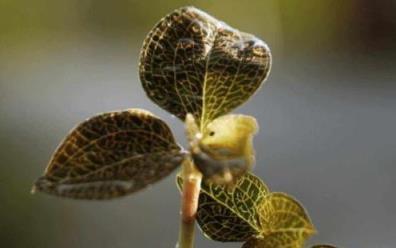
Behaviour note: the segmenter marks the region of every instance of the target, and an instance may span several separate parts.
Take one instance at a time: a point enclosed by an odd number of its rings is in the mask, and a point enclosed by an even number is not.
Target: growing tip
[[[33,186],[30,192],[31,194],[35,194],[37,192],[37,188],[36,185],[33,185]]]

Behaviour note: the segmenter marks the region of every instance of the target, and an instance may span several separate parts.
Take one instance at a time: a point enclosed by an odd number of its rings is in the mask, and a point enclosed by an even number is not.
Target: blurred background
[[[54,149],[73,126],[96,113],[133,107],[145,108],[162,117],[172,128],[179,141],[186,144],[182,124],[148,100],[139,82],[137,64],[140,47],[146,34],[159,19],[176,8],[193,4],[238,29],[255,34],[265,40],[272,49],[274,61],[270,78],[254,98],[236,111],[256,116],[262,128],[255,140],[257,155],[256,173],[263,178],[273,191],[284,191],[298,198],[308,210],[319,233],[310,240],[311,244],[320,242],[333,243],[346,248],[395,248],[396,199],[394,192],[396,185],[396,1],[346,0],[299,1],[295,0],[218,1],[88,0],[0,0],[0,247],[59,248],[74,247],[79,248],[174,247],[177,239],[179,218],[179,195],[174,182],[174,174],[143,192],[118,200],[102,202],[77,201],[30,193],[32,183],[43,171]],[[216,247],[233,248],[242,247],[237,243],[219,243],[208,240],[197,231],[197,247]]]

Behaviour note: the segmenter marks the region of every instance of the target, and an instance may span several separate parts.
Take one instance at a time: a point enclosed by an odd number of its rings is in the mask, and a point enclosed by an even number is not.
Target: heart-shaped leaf
[[[251,237],[260,233],[261,229],[259,221],[259,214],[257,211],[262,200],[269,192],[267,187],[258,177],[248,173],[238,180],[232,189],[223,185],[219,185],[211,183],[202,183],[201,192],[199,198],[199,203],[197,215],[197,220],[204,234],[209,238],[218,241],[245,241]],[[182,186],[182,179],[179,175],[177,180],[180,189]]]
[[[58,196],[85,199],[107,199],[126,195],[137,191],[165,177],[180,165],[185,156],[180,147],[175,141],[170,129],[162,120],[146,111],[138,109],[132,109],[124,111],[101,114],[85,121],[72,130],[55,152],[44,174],[35,184],[34,189]]]
[[[260,234],[253,237],[244,244],[242,248],[302,248],[306,239],[316,232],[307,213],[301,204],[295,199],[284,193],[275,192],[265,195],[259,207],[260,219],[261,227],[262,229]]]
[[[301,233],[308,237],[316,232],[314,227],[306,211],[302,205],[296,200],[290,196],[284,193],[274,192],[265,196],[259,208],[260,216],[260,222],[263,230],[262,235],[265,236],[269,233],[282,232],[294,232]]]
[[[264,42],[252,35],[238,31],[204,12],[193,7],[184,7],[174,11],[159,21],[145,39],[140,59],[140,77],[144,88],[149,98],[161,107],[178,117],[183,121],[187,113],[192,113],[196,119],[200,121],[201,130],[209,122],[217,117],[229,112],[243,103],[257,90],[269,73],[271,64],[271,56],[269,48]]]

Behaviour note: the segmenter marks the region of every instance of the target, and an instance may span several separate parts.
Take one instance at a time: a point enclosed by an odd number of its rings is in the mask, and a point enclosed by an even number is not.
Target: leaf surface
[[[258,206],[264,197],[269,191],[266,185],[258,177],[248,173],[237,181],[234,187],[228,188],[223,185],[218,185],[211,183],[202,183],[197,216],[197,221],[202,230],[207,237],[213,240],[226,242],[227,241],[245,241],[254,235],[258,234],[260,230],[259,216],[257,212]],[[182,180],[179,176],[177,180],[180,189],[182,185]]]
[[[143,86],[149,98],[161,107],[179,117],[183,122],[187,113],[192,113],[196,119],[200,121],[200,127],[204,128],[206,124],[217,117],[229,112],[243,103],[259,88],[262,82],[269,74],[271,62],[271,56],[269,48],[264,42],[252,35],[237,30],[218,20],[204,12],[193,7],[185,7],[176,10],[166,16],[158,22],[145,39],[140,58],[139,72]]]
[[[296,200],[290,196],[284,193],[274,192],[265,196],[259,209],[260,215],[260,222],[262,225],[263,233],[264,237],[266,233],[281,232],[293,232],[302,233],[308,237],[316,232],[314,227],[306,211],[302,205]]]
[[[83,199],[106,199],[123,196],[140,190],[166,176],[180,165],[185,156],[180,147],[175,141],[170,129],[162,120],[146,111],[138,109],[131,109],[123,111],[100,114],[85,121],[72,130],[55,152],[43,176],[36,181],[34,189],[58,196]]]
[[[233,241],[246,241],[243,248],[299,248],[303,247],[305,240],[316,232],[314,227],[304,207],[296,200],[290,196],[284,193],[274,192],[270,192],[267,186],[257,177],[250,173],[247,174],[238,179],[236,185],[232,188],[212,183],[202,183],[201,192],[199,198],[197,221],[203,232],[209,238],[218,241],[228,242]],[[180,190],[182,186],[182,178],[178,175],[177,182]]]
[[[264,196],[263,200],[259,207],[261,228],[262,228],[260,235],[250,238],[241,248],[303,248],[306,239],[316,232],[306,211],[298,201],[284,193],[274,192]]]

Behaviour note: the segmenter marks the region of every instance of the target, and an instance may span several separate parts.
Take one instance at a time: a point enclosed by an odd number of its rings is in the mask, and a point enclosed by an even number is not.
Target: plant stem
[[[181,220],[179,238],[178,244],[178,248],[194,248],[194,235],[195,219],[198,206],[198,201],[201,183],[202,178],[202,174],[197,170],[195,166],[191,160],[186,160],[183,165],[182,172],[183,184],[183,188],[181,204]]]
[[[194,238],[195,228],[194,221],[189,222],[181,221],[180,228],[179,239],[178,244],[179,244],[178,248],[193,248],[194,246]]]

